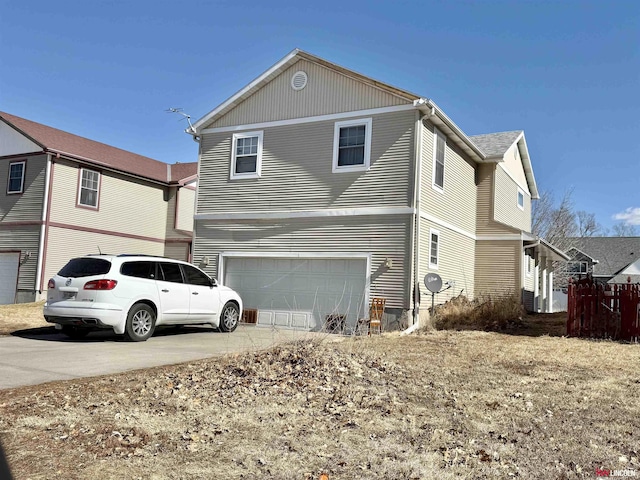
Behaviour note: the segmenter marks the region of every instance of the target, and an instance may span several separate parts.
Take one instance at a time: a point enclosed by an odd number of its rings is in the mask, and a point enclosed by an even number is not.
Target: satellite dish
[[[425,286],[430,292],[435,293],[439,293],[442,287],[443,282],[441,278],[438,274],[430,273],[425,276],[424,281]]]

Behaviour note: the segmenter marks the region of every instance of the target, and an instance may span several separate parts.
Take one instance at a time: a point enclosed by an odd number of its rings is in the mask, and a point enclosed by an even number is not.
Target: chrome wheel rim
[[[153,321],[153,317],[148,311],[144,310],[140,310],[133,315],[132,324],[132,328],[135,335],[142,337],[146,335],[150,332],[152,325]]]
[[[239,318],[238,312],[234,307],[230,306],[224,309],[223,316],[223,324],[227,329],[231,329],[235,327],[238,322],[238,316]]]

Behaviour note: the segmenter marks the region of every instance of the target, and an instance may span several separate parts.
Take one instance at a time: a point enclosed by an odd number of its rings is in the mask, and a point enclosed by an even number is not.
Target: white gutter
[[[45,244],[45,237],[47,214],[49,200],[49,191],[52,156],[49,152],[47,155],[47,159],[45,173],[44,198],[41,219],[40,234],[39,238],[38,255],[35,284],[36,290],[40,292],[43,290],[43,283],[41,278],[43,267],[43,260]]]

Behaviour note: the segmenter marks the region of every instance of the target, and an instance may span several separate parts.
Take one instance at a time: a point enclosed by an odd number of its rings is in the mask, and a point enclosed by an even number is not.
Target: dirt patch
[[[230,478],[318,479],[323,472],[331,479],[530,478],[594,478],[596,468],[640,470],[638,443],[640,436],[640,346],[562,338],[515,336],[494,333],[437,331],[427,334],[405,337],[390,334],[379,337],[348,339],[342,342],[308,341],[263,351],[110,376],[0,391],[0,434],[16,478]]]
[[[22,304],[4,305],[0,305],[0,335],[8,335],[26,329],[41,329],[45,327],[51,327],[51,324],[46,322],[43,316],[42,312],[44,301]]]

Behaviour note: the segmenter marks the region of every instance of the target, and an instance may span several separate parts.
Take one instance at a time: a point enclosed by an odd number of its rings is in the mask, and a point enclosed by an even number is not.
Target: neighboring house
[[[42,298],[49,279],[73,256],[95,253],[137,253],[161,255],[184,260],[190,259],[197,166],[196,162],[171,165],[65,132],[0,111],[0,232],[0,303],[27,302]]]
[[[570,247],[565,251],[570,257],[569,261],[563,262],[556,266],[557,274],[556,287],[561,288],[566,287],[570,277],[578,280],[589,275],[595,280],[601,283],[626,283],[630,277],[632,283],[640,283],[640,237],[577,237],[566,239]]]
[[[362,75],[296,49],[277,64],[194,124],[190,131],[200,143],[198,188],[194,227],[194,261],[241,294],[247,309],[256,309],[259,324],[319,330],[329,315],[344,315],[349,326],[366,316],[371,297],[386,298],[386,326],[399,327],[414,323],[418,314],[416,287],[420,289],[423,306],[431,305],[423,280],[427,273],[438,273],[452,288],[436,296],[439,303],[461,293],[469,297],[522,294],[530,309],[547,311],[551,293],[551,261],[566,258],[554,247],[531,234],[531,201],[538,193],[523,131],[469,137],[432,101]]]

